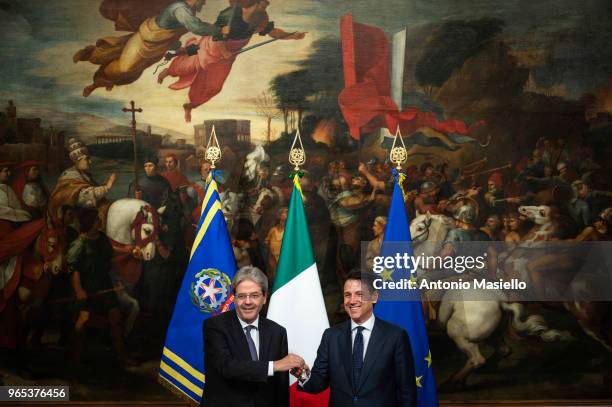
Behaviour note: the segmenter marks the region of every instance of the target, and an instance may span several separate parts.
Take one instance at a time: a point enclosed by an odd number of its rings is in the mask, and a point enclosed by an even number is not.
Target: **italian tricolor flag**
[[[323,333],[329,326],[317,268],[314,257],[302,199],[302,193],[298,178],[296,174],[288,212],[277,271],[269,306],[267,317],[285,327],[288,335],[289,352],[300,355],[311,368],[316,358],[316,353]],[[291,407],[322,407],[328,404],[328,390],[315,396],[296,391],[296,379],[291,375]]]

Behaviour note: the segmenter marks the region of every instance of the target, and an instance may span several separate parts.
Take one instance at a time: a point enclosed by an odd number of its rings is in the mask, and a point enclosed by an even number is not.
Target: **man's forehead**
[[[361,291],[362,287],[362,280],[350,279],[345,282],[344,287],[344,291]]]
[[[257,290],[261,290],[261,288],[258,283],[252,280],[248,279],[243,279],[236,287],[236,292],[241,291],[245,291],[250,289]]]

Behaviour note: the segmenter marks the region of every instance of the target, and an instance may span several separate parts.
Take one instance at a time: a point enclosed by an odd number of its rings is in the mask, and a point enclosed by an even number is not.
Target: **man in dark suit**
[[[378,293],[373,287],[371,275],[354,270],[349,275],[344,284],[344,307],[351,319],[326,330],[323,335],[312,370],[307,378],[299,381],[298,390],[316,394],[330,386],[330,394],[329,407],[357,406],[378,407],[409,407],[416,406],[416,381],[411,349],[407,332],[400,327],[375,317],[373,313],[373,307],[378,298]],[[298,368],[296,376],[302,372]]]
[[[289,407],[289,382],[288,371],[293,368],[301,368],[304,364],[303,358],[289,353],[286,329],[259,314],[266,301],[268,286],[267,278],[261,270],[251,266],[247,266],[240,269],[234,276],[232,287],[235,298],[235,309],[207,319],[203,324],[206,382],[202,400],[202,406],[211,407]]]

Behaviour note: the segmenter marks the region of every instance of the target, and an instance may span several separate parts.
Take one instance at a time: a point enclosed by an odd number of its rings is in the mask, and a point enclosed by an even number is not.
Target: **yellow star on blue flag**
[[[429,368],[431,366],[432,362],[431,351],[429,351],[427,356],[423,359],[426,361],[427,361],[427,367]]]
[[[394,269],[392,269],[390,270],[385,268],[381,273],[381,275],[383,282],[388,281],[393,281],[393,273]]]

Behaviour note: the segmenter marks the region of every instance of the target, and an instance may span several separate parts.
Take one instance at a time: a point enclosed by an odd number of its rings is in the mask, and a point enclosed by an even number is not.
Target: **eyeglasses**
[[[245,301],[248,297],[249,298],[253,300],[256,301],[263,297],[263,294],[259,293],[252,293],[250,294],[242,293],[236,295],[236,298],[241,301]]]

